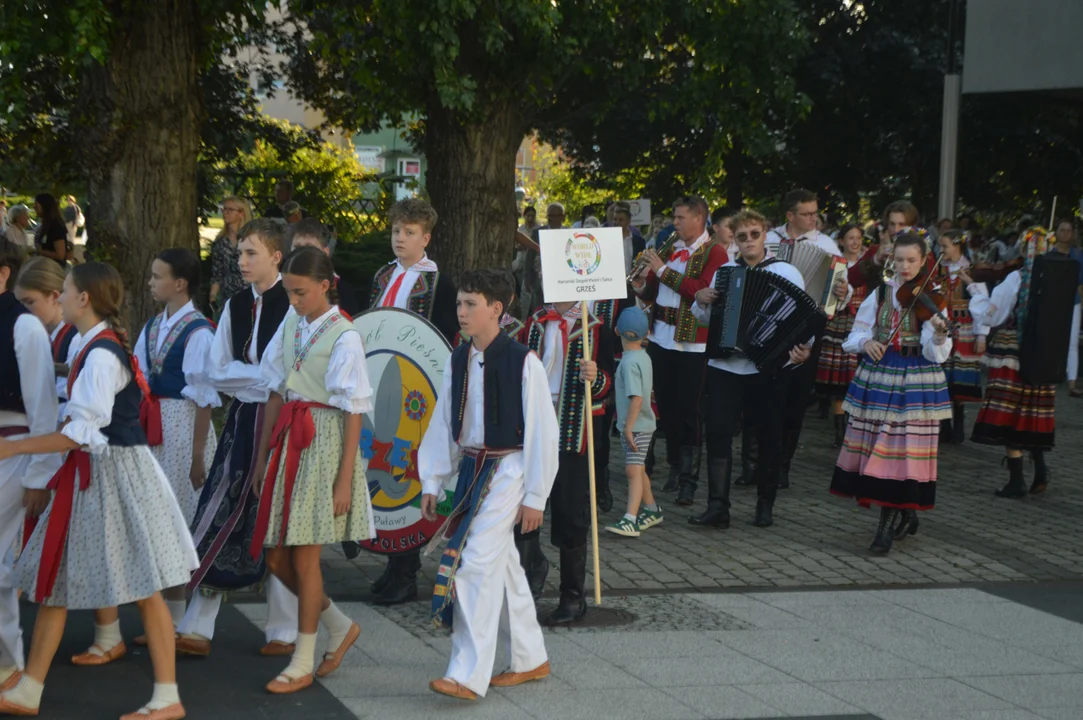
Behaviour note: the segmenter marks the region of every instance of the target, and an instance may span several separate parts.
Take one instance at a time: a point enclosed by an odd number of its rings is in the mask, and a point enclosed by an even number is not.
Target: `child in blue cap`
[[[621,312],[616,325],[616,331],[622,343],[624,354],[615,374],[615,396],[617,423],[625,453],[625,471],[629,484],[626,514],[614,524],[606,526],[606,530],[615,534],[630,537],[638,537],[641,531],[663,522],[661,510],[654,497],[644,463],[656,426],[656,420],[650,402],[652,392],[653,374],[652,361],[643,347],[649,332],[649,322],[646,314],[637,307],[629,307]]]

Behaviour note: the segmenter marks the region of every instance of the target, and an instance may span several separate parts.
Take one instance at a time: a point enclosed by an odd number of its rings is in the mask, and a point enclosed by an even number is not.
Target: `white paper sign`
[[[581,228],[577,229],[540,230],[539,239],[544,299],[546,303],[625,298],[627,294],[623,234],[620,228]]]
[[[629,206],[631,213],[631,225],[636,226],[649,226],[652,221],[650,199],[626,200]]]

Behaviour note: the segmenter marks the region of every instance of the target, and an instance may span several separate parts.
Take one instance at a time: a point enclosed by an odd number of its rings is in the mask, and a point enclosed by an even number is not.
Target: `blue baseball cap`
[[[629,341],[639,341],[645,339],[649,332],[649,322],[646,313],[638,307],[629,307],[621,312],[616,325],[617,334],[622,338]]]

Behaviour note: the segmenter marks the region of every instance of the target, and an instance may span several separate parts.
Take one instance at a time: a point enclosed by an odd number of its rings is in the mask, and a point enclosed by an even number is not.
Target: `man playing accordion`
[[[768,528],[773,522],[772,513],[781,469],[783,426],[787,383],[783,378],[793,375],[787,369],[780,372],[760,371],[749,357],[736,353],[728,357],[709,359],[707,370],[708,396],[713,399],[709,406],[707,424],[708,480],[708,508],[703,514],[689,518],[691,524],[725,529],[729,527],[729,494],[732,465],[731,440],[743,415],[756,434],[761,461],[757,470],[758,499],[754,525]],[[741,211],[730,222],[739,252],[739,258],[723,267],[743,267],[780,276],[804,293],[802,274],[791,264],[767,256],[765,246],[768,229],[766,218],[753,211]],[[720,313],[712,313],[711,305],[726,301],[715,288],[718,271],[710,286],[698,291],[692,311],[702,327],[721,322]],[[799,365],[809,359],[813,338],[789,350],[787,367]]]

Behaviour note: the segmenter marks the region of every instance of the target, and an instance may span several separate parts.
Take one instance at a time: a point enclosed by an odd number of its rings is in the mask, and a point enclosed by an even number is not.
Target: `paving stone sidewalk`
[[[1083,575],[1083,400],[1071,399],[1063,388],[1057,398],[1057,450],[1047,454],[1053,480],[1045,496],[1015,500],[996,499],[992,492],[1006,481],[1002,449],[970,443],[941,447],[937,507],[922,515],[919,534],[898,544],[888,557],[874,557],[867,550],[875,530],[877,511],[858,508],[854,502],[831,496],[827,491],[837,452],[833,446],[831,424],[810,410],[791,474],[792,488],[779,492],[773,528],[759,529],[750,525],[755,503],[755,489],[734,488],[731,530],[723,531],[696,529],[686,523],[689,516],[705,509],[705,487],[698,493],[696,505],[686,510],[675,505],[672,495],[659,495],[666,521],[635,539],[600,533],[601,580],[606,593],[674,592],[744,588],[958,584],[963,583],[1073,579]],[[369,584],[383,569],[382,559],[365,553],[350,562],[337,547],[325,550],[325,579],[331,596],[366,600]],[[620,517],[626,496],[623,469],[615,441],[611,472],[615,509],[600,519],[603,525]],[[544,549],[553,564],[547,592],[556,593],[558,552],[544,538]],[[439,553],[423,558],[422,595],[430,586]],[[655,472],[655,488],[659,488],[667,468],[661,463]],[[968,431],[976,415],[976,405],[967,409]],[[1033,471],[1028,460],[1026,468],[1028,483]]]

